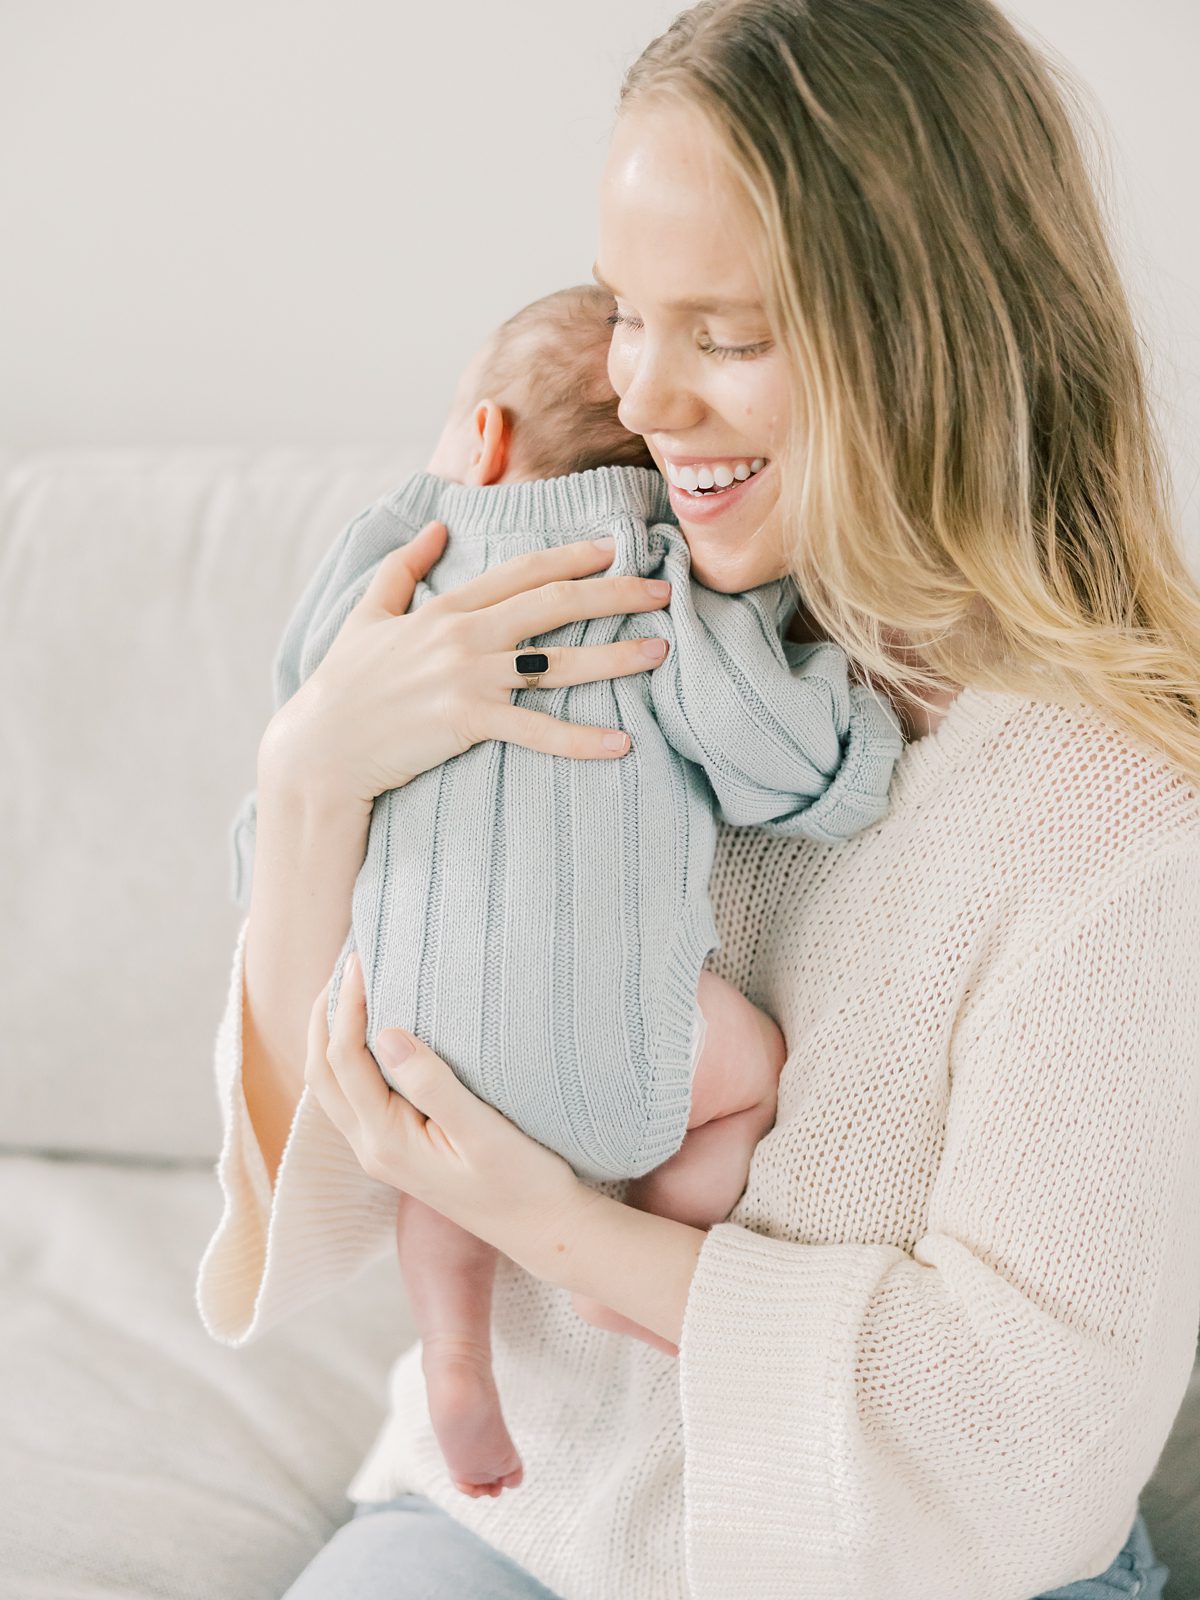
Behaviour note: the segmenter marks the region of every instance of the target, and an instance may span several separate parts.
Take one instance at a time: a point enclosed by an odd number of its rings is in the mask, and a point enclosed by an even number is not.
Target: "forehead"
[[[682,309],[712,309],[715,302],[751,304],[761,302],[756,244],[760,233],[745,196],[713,131],[696,111],[673,105],[633,110],[619,117],[609,149],[600,185],[598,281],[618,295],[647,299]]]

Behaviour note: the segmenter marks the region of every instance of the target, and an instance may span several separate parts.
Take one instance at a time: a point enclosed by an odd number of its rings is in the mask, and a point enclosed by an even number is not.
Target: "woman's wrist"
[[[260,810],[264,793],[270,793],[292,810],[303,809],[324,816],[370,816],[374,797],[364,798],[348,785],[336,762],[314,760],[299,736],[305,731],[298,723],[291,703],[270,719],[260,742],[257,758],[257,784]]]
[[[524,1235],[517,1249],[504,1251],[535,1277],[608,1306],[679,1345],[690,1286],[707,1230],[643,1211],[603,1194],[577,1179],[563,1193],[559,1207]]]

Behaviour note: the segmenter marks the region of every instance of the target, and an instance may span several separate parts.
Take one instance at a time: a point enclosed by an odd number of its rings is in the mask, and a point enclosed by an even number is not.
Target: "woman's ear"
[[[475,405],[471,418],[471,442],[467,482],[476,485],[495,484],[503,476],[508,460],[512,426],[501,405],[491,399],[482,399]]]

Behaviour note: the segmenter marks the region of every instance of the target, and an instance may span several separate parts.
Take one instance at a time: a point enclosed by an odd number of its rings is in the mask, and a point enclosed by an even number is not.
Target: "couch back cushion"
[[[0,1145],[7,1149],[165,1159],[215,1159],[220,1131],[210,1060],[240,914],[231,895],[230,822],[244,794],[254,787],[257,745],[272,710],[271,663],[284,623],[314,567],[350,517],[425,463],[419,450],[111,450],[4,454],[0,464],[0,981],[5,1027],[0,1053]]]

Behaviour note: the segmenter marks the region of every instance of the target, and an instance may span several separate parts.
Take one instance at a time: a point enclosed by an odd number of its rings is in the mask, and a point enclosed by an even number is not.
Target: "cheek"
[[[623,397],[629,381],[629,363],[627,358],[622,354],[618,339],[614,336],[609,347],[607,359],[607,370],[610,384],[619,398]]]
[[[783,439],[790,424],[792,415],[792,396],[779,358],[775,356],[770,381],[766,387],[765,402],[765,418],[773,443],[778,443]]]
[[[738,385],[738,391],[733,403],[743,432],[766,449],[774,449],[785,437],[790,411],[790,402],[786,387],[774,374],[756,374],[743,379]]]

